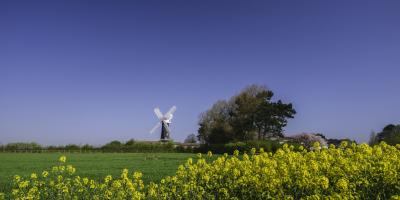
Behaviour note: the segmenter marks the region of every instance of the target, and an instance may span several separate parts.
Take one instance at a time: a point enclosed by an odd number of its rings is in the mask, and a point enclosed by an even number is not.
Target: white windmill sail
[[[158,107],[154,109],[154,112],[159,119],[161,120],[163,117],[163,115]]]
[[[156,129],[157,130],[161,125],[161,122],[159,122],[150,130],[150,134],[154,133]]]
[[[168,112],[163,115],[159,108],[158,107],[154,108],[154,112],[157,117],[160,121],[150,130],[150,134],[154,133],[156,130],[162,126],[161,133],[161,140],[168,140],[170,132],[169,125],[170,124],[173,117],[173,113],[175,112],[177,108],[176,106],[172,106],[168,111]],[[165,137],[167,138],[164,138]]]
[[[176,111],[177,107],[176,106],[172,106],[169,111],[165,114],[166,116],[171,115]]]

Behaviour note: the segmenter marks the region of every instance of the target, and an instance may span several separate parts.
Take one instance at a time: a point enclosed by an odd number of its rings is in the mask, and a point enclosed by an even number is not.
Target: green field
[[[175,153],[105,153],[81,154],[77,153],[73,154],[47,153],[0,153],[0,191],[9,190],[12,177],[16,174],[23,176],[28,176],[33,172],[40,173],[44,170],[49,170],[52,166],[57,164],[58,158],[62,155],[67,156],[67,163],[77,167],[76,175],[88,177],[95,179],[100,179],[108,175],[119,176],[123,168],[126,168],[130,170],[141,171],[143,174],[143,181],[147,183],[151,181],[155,182],[161,180],[163,177],[174,174],[180,164],[182,164],[190,157],[195,157],[195,154]]]

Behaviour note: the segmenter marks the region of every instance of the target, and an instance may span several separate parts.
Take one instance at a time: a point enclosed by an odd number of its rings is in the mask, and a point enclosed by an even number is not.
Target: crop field
[[[321,147],[319,143],[314,143],[312,149],[306,149],[302,146],[296,149],[293,145],[285,144],[274,153],[254,148],[246,153],[235,150],[232,156],[225,154],[216,156],[209,152],[205,155],[201,154],[166,153],[162,154],[143,153],[137,154],[39,154],[1,154],[1,168],[2,183],[4,191],[0,192],[0,199],[96,199],[100,200],[119,199],[226,199],[378,199],[400,199],[400,145],[392,146],[383,142],[373,146],[343,142],[338,147],[331,145],[327,148]]]
[[[44,170],[51,170],[51,167],[57,164],[57,160],[62,154],[68,157],[68,163],[77,168],[76,174],[83,177],[88,177],[96,180],[104,178],[107,175],[118,177],[123,169],[126,168],[132,171],[139,171],[143,173],[143,181],[147,183],[152,181],[157,182],[167,175],[174,175],[179,165],[185,162],[190,157],[195,157],[194,154],[176,153],[89,153],[85,154],[73,153],[69,154],[53,153],[0,153],[0,192],[10,188],[10,184],[14,175],[26,176],[28,177],[34,172],[39,174]]]

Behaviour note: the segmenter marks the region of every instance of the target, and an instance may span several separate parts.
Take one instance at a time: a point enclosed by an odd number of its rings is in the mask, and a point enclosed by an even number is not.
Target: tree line
[[[176,143],[170,142],[159,142],[137,141],[132,139],[125,142],[121,142],[116,140],[112,141],[100,146],[93,146],[88,144],[82,145],[73,144],[54,146],[43,146],[34,142],[28,143],[11,143],[3,145],[0,145],[0,151],[7,152],[185,152],[191,149],[184,149]]]

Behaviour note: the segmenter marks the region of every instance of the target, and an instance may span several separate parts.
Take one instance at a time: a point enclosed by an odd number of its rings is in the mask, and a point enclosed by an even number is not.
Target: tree
[[[284,126],[286,126],[288,118],[292,118],[296,112],[293,108],[292,104],[286,104],[279,100],[275,102],[271,100],[274,94],[264,86],[254,85],[250,85],[243,90],[237,95],[231,97],[228,101],[224,100],[217,101],[212,107],[200,116],[198,136],[200,142],[205,143],[225,143],[233,141],[243,141],[252,140],[256,138],[260,140],[269,137],[283,137],[282,131]]]
[[[255,124],[258,130],[258,138],[263,139],[268,136],[280,137],[284,137],[282,131],[283,133],[283,129],[287,124],[287,118],[293,118],[296,112],[293,108],[292,104],[284,104],[280,99],[276,102],[270,103],[267,101],[263,101],[259,106],[258,112],[256,114],[256,120]],[[271,94],[272,96],[272,91]]]
[[[84,145],[83,145],[81,149],[86,151],[91,150],[95,149],[94,148],[92,145],[86,144]]]
[[[400,125],[396,125],[390,124],[386,126],[385,126],[381,132],[376,135],[376,141],[379,142],[383,141],[391,145],[393,145],[400,144]]]
[[[230,117],[233,107],[231,103],[224,100],[220,100],[215,103],[212,108],[208,110],[200,115],[198,135],[198,140],[202,143],[217,143],[223,141],[229,141],[232,137],[232,128],[229,121],[231,121]]]
[[[73,144],[69,144],[65,146],[65,150],[71,150],[69,151],[74,150],[78,150],[81,148],[77,145]]]
[[[234,103],[232,115],[232,125],[234,129],[235,135],[235,139],[241,141],[254,139],[256,133],[255,129],[258,123],[262,119],[258,117],[260,114],[260,109],[262,109],[263,103],[266,99],[263,97],[269,93],[265,88],[260,86],[253,85],[248,87],[241,91],[241,93],[233,97],[231,101]]]
[[[125,144],[125,146],[130,146],[134,144],[135,144],[135,140],[133,139],[128,140]]]
[[[102,146],[101,149],[105,151],[109,151],[113,152],[114,150],[114,152],[119,151],[121,150],[123,145],[122,144],[120,141],[119,141],[116,140],[112,141]]]
[[[194,134],[189,134],[184,141],[184,143],[196,143],[197,141],[196,135]]]
[[[393,130],[395,127],[396,129],[396,126],[392,124],[390,124],[388,125],[383,128],[383,132],[389,132]]]

